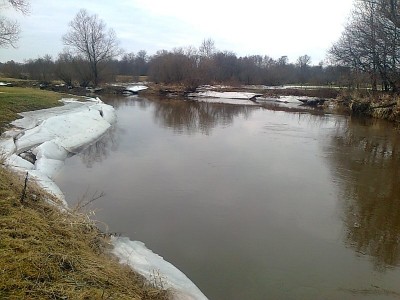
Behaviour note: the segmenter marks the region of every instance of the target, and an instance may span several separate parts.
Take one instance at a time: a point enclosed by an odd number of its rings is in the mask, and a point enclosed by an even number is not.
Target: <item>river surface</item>
[[[211,299],[400,299],[400,133],[393,125],[382,121],[360,120],[344,116],[270,110],[254,106],[242,106],[173,100],[149,100],[138,97],[108,99],[117,111],[118,123],[104,138],[79,155],[69,158],[56,180],[71,207],[97,197],[101,192],[105,195],[85,207],[93,210],[101,228],[144,242],[151,249],[179,268]]]

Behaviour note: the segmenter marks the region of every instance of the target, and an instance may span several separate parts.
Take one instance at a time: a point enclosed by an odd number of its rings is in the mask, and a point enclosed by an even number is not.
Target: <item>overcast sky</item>
[[[61,36],[68,31],[68,24],[82,7],[87,9],[90,14],[96,14],[115,30],[120,41],[120,46],[127,52],[137,52],[142,49],[152,54],[161,49],[171,50],[175,47],[193,46],[198,47],[204,38],[213,38],[217,49],[233,51],[239,56],[259,54],[278,58],[286,54],[291,62],[295,62],[298,56],[306,54],[311,55],[313,65],[324,59],[327,51],[333,43],[339,38],[352,7],[352,0],[250,0],[242,1],[208,0],[195,1],[189,0],[74,0],[57,1],[51,0],[31,0],[30,14],[25,16],[17,13],[11,9],[0,11],[2,15],[16,19],[20,22],[22,33],[16,49],[0,49],[0,63],[12,60],[19,62],[48,54],[55,58],[63,48]]]

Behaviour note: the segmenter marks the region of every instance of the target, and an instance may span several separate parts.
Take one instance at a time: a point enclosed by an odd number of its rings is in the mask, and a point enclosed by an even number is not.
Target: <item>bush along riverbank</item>
[[[160,284],[159,280],[150,282],[127,266],[121,265],[111,253],[112,247],[110,238],[96,228],[96,222],[90,219],[88,214],[72,209],[63,208],[64,203],[56,197],[47,193],[29,176],[24,173],[11,171],[6,165],[8,158],[4,154],[0,158],[0,299],[167,299],[171,296]],[[62,105],[57,101],[63,96],[57,93],[28,88],[2,87],[0,95],[0,124],[5,125],[20,112]]]
[[[350,114],[353,115],[363,117],[369,117],[391,121],[398,123],[400,122],[400,96],[393,94],[389,94],[381,92],[359,91],[343,91],[338,97],[339,102],[348,109]]]

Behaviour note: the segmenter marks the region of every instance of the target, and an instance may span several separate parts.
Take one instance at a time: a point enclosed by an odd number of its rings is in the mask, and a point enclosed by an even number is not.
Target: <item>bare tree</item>
[[[199,52],[201,57],[211,58],[215,53],[216,52],[215,43],[213,39],[209,38],[203,40],[202,43],[199,48]]]
[[[214,81],[215,73],[215,66],[213,58],[216,52],[215,42],[210,38],[203,40],[200,46],[198,51],[199,55],[199,60],[198,64],[199,68],[199,74],[200,80],[204,83],[209,83]]]
[[[299,74],[299,80],[301,84],[305,84],[307,81],[309,76],[309,72],[311,60],[311,58],[308,54],[298,57],[296,65],[297,65]]]
[[[20,27],[17,21],[9,19],[5,17],[0,15],[0,46],[5,48],[11,46],[15,48],[15,43],[18,41],[20,32]],[[0,8],[2,11],[7,8],[11,6],[16,10],[22,12],[23,14],[27,14],[29,10],[29,4],[27,0],[0,0]]]
[[[67,86],[72,86],[73,76],[74,78],[73,66],[72,68],[73,62],[73,56],[68,51],[64,51],[64,52],[59,53],[57,61],[55,63],[55,75],[64,82]]]
[[[69,23],[70,31],[66,34],[62,38],[65,45],[70,47],[75,51],[77,55],[82,55],[89,63],[93,79],[93,83],[96,87],[99,81],[99,68],[102,63],[107,61],[122,54],[122,50],[118,47],[118,41],[115,33],[113,29],[106,30],[106,25],[103,20],[99,19],[97,15],[89,15],[85,9],[81,9],[72,21]]]
[[[25,71],[29,74],[29,78],[32,79],[38,80],[44,83],[47,83],[54,79],[54,62],[52,58],[49,54],[48,54],[41,57],[36,58],[38,59],[31,59],[26,62],[24,66]]]
[[[358,0],[355,4],[350,21],[345,28],[339,41],[335,43],[329,52],[331,59],[337,64],[351,68],[356,78],[364,74],[368,74],[372,89],[376,90],[380,79],[383,89],[388,90],[397,91],[400,83],[400,73],[399,69],[400,61],[400,3],[396,0]]]

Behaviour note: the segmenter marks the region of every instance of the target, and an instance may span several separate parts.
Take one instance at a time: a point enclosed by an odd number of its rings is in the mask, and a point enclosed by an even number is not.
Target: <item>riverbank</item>
[[[213,86],[205,86],[197,88],[198,91],[202,91],[206,88],[217,92],[249,92],[261,95],[265,99],[277,99],[288,96],[297,97],[308,97],[316,99],[317,106],[323,109],[327,107],[329,111],[333,110],[342,113],[346,113],[361,117],[368,117],[388,120],[395,122],[400,122],[400,101],[398,96],[381,92],[372,92],[368,90],[350,90],[344,87],[324,86],[309,86],[305,85],[299,86],[263,86],[257,85],[239,86],[215,85]],[[42,89],[56,93],[72,94],[78,96],[115,95],[121,95],[127,92],[126,88],[128,83],[120,82],[116,82],[111,84],[106,84],[96,89],[85,88],[81,87],[71,87],[61,84],[48,84],[40,87]],[[186,99],[197,90],[182,84],[165,84],[148,82],[144,82],[148,88],[135,92],[148,98],[171,98]],[[17,87],[39,87],[40,83],[33,81],[8,79],[10,85]],[[46,92],[36,88],[30,89],[36,93]]]
[[[209,86],[201,87],[194,91],[182,85],[170,85],[156,84],[150,83],[148,89],[140,93],[147,97],[161,96],[171,98],[188,98],[196,92],[200,94],[206,91],[211,91],[217,93],[251,93],[259,96],[260,101],[254,101],[269,108],[273,108],[265,103],[271,104],[273,102],[281,103],[286,102],[285,97],[293,97],[302,102],[307,106],[313,106],[331,112],[335,112],[348,114],[360,117],[375,118],[400,123],[400,98],[398,95],[382,92],[373,92],[369,90],[350,90],[346,88],[309,86],[278,86],[274,87],[270,86]],[[308,98],[312,101],[303,101],[302,97]],[[269,102],[261,102],[267,100]]]
[[[350,114],[357,116],[374,118],[386,120],[398,123],[400,122],[400,97],[397,95],[382,92],[362,91],[349,91],[347,90],[342,93],[338,99],[342,106],[347,108]]]
[[[110,253],[112,246],[109,237],[98,230],[94,221],[90,219],[89,215],[73,209],[61,210],[57,207],[63,207],[64,203],[38,186],[30,177],[25,182],[25,174],[16,173],[5,167],[6,159],[3,154],[0,170],[0,249],[0,265],[2,269],[0,273],[0,299],[106,299],[111,297],[117,299],[169,299],[169,293],[156,281],[150,282],[127,267],[120,264]],[[0,121],[3,131],[9,126],[4,126],[20,112],[29,110],[62,105],[57,101],[61,98],[60,94],[29,88],[0,87]]]
[[[168,293],[159,287],[154,286],[127,266],[122,265],[109,255],[111,245],[108,237],[98,230],[94,221],[90,219],[88,214],[77,211],[61,211],[45,200],[50,198],[57,203],[57,199],[46,193],[32,181],[28,181],[25,197],[21,198],[24,188],[24,179],[1,166],[0,171],[0,221],[1,225],[0,236],[0,265],[2,270],[0,274],[0,299],[158,299],[168,299]]]
[[[65,105],[46,109],[19,113],[23,118],[12,122],[13,128],[3,133],[0,143],[0,151],[3,157],[3,165],[23,175],[26,179],[34,182],[44,192],[49,193],[52,197],[45,200],[63,213],[74,215],[75,211],[70,210],[62,192],[54,181],[55,176],[63,166],[66,158],[78,154],[87,147],[94,144],[101,139],[116,122],[116,113],[113,107],[104,103],[98,98],[87,98],[82,101],[72,98],[64,98],[59,100]],[[124,237],[110,236],[107,241],[111,247],[108,251],[109,256],[111,252],[122,264],[129,266],[149,282],[154,282],[172,299],[207,299],[190,279],[173,265],[166,261],[160,256],[147,249],[144,244],[138,241],[132,241]],[[0,97],[5,99],[10,94],[6,90]],[[14,89],[11,86],[6,89]],[[94,200],[88,199],[89,203]]]

